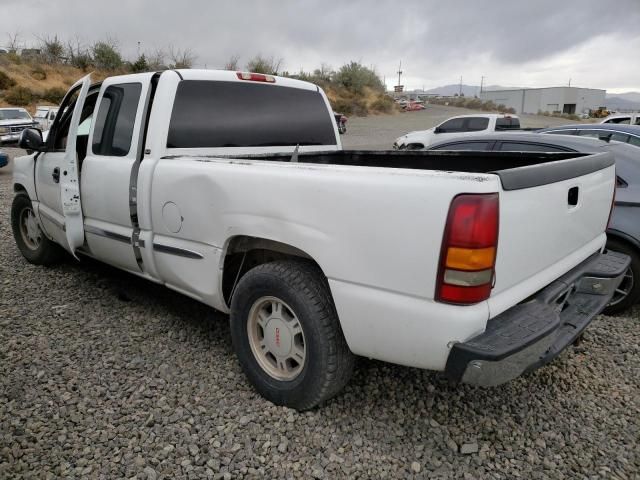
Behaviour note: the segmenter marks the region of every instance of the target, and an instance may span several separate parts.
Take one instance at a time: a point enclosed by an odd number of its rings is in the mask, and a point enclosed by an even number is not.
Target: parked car
[[[556,134],[585,136],[594,137],[604,141],[616,141],[624,143],[628,143],[633,146],[640,147],[640,126],[619,124],[578,124],[574,125],[569,125],[547,128],[539,130],[537,132]]]
[[[396,139],[393,145],[393,149],[422,149],[436,142],[447,140],[454,138],[480,134],[504,130],[516,130],[520,129],[520,124],[519,119],[516,115],[496,114],[476,114],[472,115],[464,115],[451,118],[445,121],[433,128],[427,130],[410,132]]]
[[[33,153],[15,160],[11,220],[15,242],[26,260],[37,265],[55,262],[62,248],[74,256],[85,255],[166,286],[229,314],[233,346],[244,372],[257,391],[271,401],[304,411],[337,394],[350,379],[356,354],[408,366],[443,371],[454,381],[487,386],[501,384],[551,361],[578,336],[611,299],[630,263],[627,256],[603,250],[615,183],[614,158],[607,154],[486,153],[342,151],[328,99],[315,84],[269,75],[206,70],[171,70],[111,77],[92,86],[89,75],[70,87],[44,145],[39,129],[24,130],[19,146]],[[79,132],[86,119],[94,119],[86,135]]]
[[[346,133],[346,129],[347,117],[340,113],[338,113],[334,111],[333,113],[338,129],[339,133],[342,134]]]
[[[34,127],[36,124],[27,110],[23,108],[13,108],[0,108],[0,145],[3,144],[14,143],[18,141],[21,132],[26,128]]]
[[[0,151],[0,168],[7,166],[9,162],[9,159],[8,154],[5,153]]]
[[[610,143],[591,137],[583,137],[567,135],[546,135],[538,133],[513,133],[490,134],[436,143],[427,149],[432,150],[469,150],[499,152],[509,151],[536,152],[562,152],[597,153],[605,151],[612,153],[615,158],[617,175],[615,205],[607,230],[607,248],[616,251],[623,252],[631,257],[631,264],[604,313],[613,314],[625,310],[640,300],[640,150],[635,147],[614,141]]]
[[[621,124],[640,125],[640,112],[634,112],[632,113],[620,114],[616,114],[610,115],[603,119],[599,124]]]
[[[38,128],[43,131],[47,131],[52,124],[58,111],[58,107],[48,106],[37,106],[35,115],[34,119],[37,124]]]
[[[418,111],[423,110],[426,108],[424,104],[420,102],[411,101],[406,103],[403,107],[403,111]]]

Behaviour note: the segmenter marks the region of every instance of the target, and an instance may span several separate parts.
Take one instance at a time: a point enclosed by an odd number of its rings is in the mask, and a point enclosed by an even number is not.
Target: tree
[[[166,70],[168,67],[166,63],[166,55],[164,51],[160,49],[156,49],[155,51],[148,55],[146,59],[149,71],[155,71]]]
[[[67,63],[71,64],[71,65],[84,71],[88,70],[92,63],[91,55],[87,47],[82,44],[79,37],[76,36],[75,41],[75,45],[70,41],[67,42],[65,54]]]
[[[282,58],[276,60],[273,56],[269,57],[265,57],[261,55],[258,55],[247,62],[246,69],[251,72],[266,74],[277,75],[283,62]]]
[[[54,37],[45,37],[41,38],[41,54],[45,63],[52,64],[56,64],[64,62],[65,58],[65,48],[59,38],[55,35]]]
[[[239,69],[239,55],[234,54],[228,59],[224,65],[224,70],[231,70],[235,71]]]
[[[114,42],[106,41],[102,42],[97,42],[93,47],[93,62],[96,68],[104,70],[114,70],[120,68],[123,63],[122,57]]]
[[[22,43],[20,40],[20,33],[17,31],[11,33],[7,33],[8,39],[7,47],[10,53],[17,53],[17,50],[21,49]]]
[[[148,63],[144,54],[141,54],[139,58],[133,63],[131,65],[131,71],[135,73],[145,72],[150,70]]]
[[[175,69],[187,69],[192,68],[196,58],[192,51],[189,49],[175,49],[171,46],[169,49],[169,58],[171,63],[170,68]]]

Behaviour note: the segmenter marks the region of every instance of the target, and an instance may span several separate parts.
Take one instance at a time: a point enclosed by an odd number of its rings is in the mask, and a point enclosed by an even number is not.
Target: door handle
[[[55,183],[59,183],[60,175],[60,171],[59,167],[55,167],[52,174],[52,177]]]

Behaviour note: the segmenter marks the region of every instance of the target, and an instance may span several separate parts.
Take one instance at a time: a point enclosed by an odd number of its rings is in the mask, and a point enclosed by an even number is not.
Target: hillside
[[[65,64],[54,64],[17,62],[0,54],[0,107],[15,106],[25,107],[33,114],[37,105],[53,105],[58,104],[70,86],[87,73],[81,69]],[[397,111],[394,103],[372,79],[377,79],[374,73],[353,62],[328,78],[318,78],[313,74],[298,74],[290,75],[286,72],[280,74],[297,78],[319,84],[325,91],[334,110],[346,115],[365,116],[369,114],[392,113]],[[112,75],[128,73],[125,67],[115,70],[106,71],[92,70],[92,77],[95,82]]]

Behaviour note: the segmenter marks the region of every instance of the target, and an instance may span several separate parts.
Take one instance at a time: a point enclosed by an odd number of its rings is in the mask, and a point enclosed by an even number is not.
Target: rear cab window
[[[135,120],[142,88],[142,83],[127,83],[108,86],[104,93],[97,113],[93,135],[92,150],[95,155],[112,156],[126,156],[130,151]],[[89,124],[86,128],[87,135],[91,120],[89,120]]]
[[[495,129],[498,131],[507,130],[520,130],[520,125],[519,118],[507,117],[500,117],[496,119],[496,125]]]
[[[203,80],[183,80],[178,85],[170,121],[167,143],[167,148],[265,147],[337,145],[333,114],[329,111],[322,95],[316,90],[242,82]]]
[[[471,117],[466,119],[466,131],[478,131],[487,130],[489,123],[489,119],[481,117]]]

